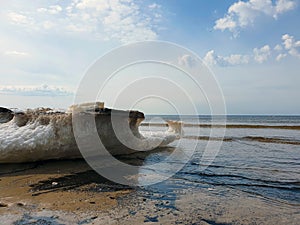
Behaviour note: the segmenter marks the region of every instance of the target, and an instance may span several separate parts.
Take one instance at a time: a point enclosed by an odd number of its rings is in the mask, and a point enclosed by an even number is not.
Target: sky
[[[12,108],[49,107],[66,108],[73,103],[75,93],[88,68],[101,56],[120,46],[138,41],[154,40],[171,42],[191,50],[203,60],[215,76],[223,92],[228,114],[300,114],[300,31],[299,27],[300,15],[300,0],[246,0],[242,1],[232,0],[223,1],[215,0],[206,1],[188,0],[71,0],[62,1],[56,0],[22,1],[12,0],[1,3],[0,14],[0,98],[1,106]],[[136,108],[147,113],[166,114],[173,112],[158,102],[148,100],[143,104]],[[198,109],[200,113],[209,114],[208,110]],[[110,106],[110,99],[100,99]],[[179,99],[176,104],[185,105]],[[114,93],[113,83],[110,92]],[[134,73],[132,69],[127,72]],[[186,114],[192,113],[187,110]],[[193,96],[195,102],[197,97]]]

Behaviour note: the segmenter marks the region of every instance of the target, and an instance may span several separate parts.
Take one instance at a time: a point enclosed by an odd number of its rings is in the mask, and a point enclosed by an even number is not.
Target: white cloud
[[[262,63],[267,61],[272,55],[272,51],[270,45],[266,45],[260,48],[254,48],[252,54],[231,54],[227,56],[223,56],[215,54],[214,50],[212,50],[206,53],[204,60],[208,65],[227,66],[231,66],[246,65],[252,63]],[[287,55],[281,54],[283,55],[278,56],[278,61],[285,57]]]
[[[30,54],[26,52],[22,52],[13,50],[14,51],[6,51],[4,54],[8,56],[29,56]]]
[[[300,58],[300,53],[298,49],[294,48],[293,47],[290,51],[289,49],[289,54],[293,56],[298,57]]]
[[[279,51],[281,51],[283,49],[281,45],[277,44],[274,48],[274,50]]]
[[[212,66],[217,64],[217,62],[214,50],[209,50],[211,51],[208,51],[203,59],[203,61],[207,64]]]
[[[288,50],[292,48],[294,40],[294,37],[287,34],[286,34],[282,36],[283,43],[285,48],[286,49]]]
[[[161,5],[157,4],[158,3],[154,3],[147,6],[151,9],[157,9],[161,8]]]
[[[215,50],[212,50],[208,52],[207,53],[203,59],[208,65],[230,66],[243,65],[250,63],[250,57],[249,55],[233,54],[232,54],[228,56],[224,56],[216,55],[214,51]]]
[[[61,12],[62,11],[62,7],[59,5],[52,5],[47,8],[38,8],[37,11],[41,13],[57,14]]]
[[[218,19],[215,23],[214,29],[218,29],[224,31],[222,30],[229,29],[231,31],[232,31],[237,27],[237,23],[228,15],[227,15],[223,18]]]
[[[52,97],[59,96],[70,96],[74,93],[70,91],[65,89],[66,88],[51,86],[46,85],[42,85],[40,86],[0,86],[0,94],[5,95],[25,96],[54,96]]]
[[[232,55],[225,57],[223,57],[224,62],[228,64],[229,65],[239,65],[248,64],[249,62],[250,57],[248,55],[232,54]]]
[[[254,56],[254,60],[259,63],[263,63],[263,62],[267,61],[271,54],[271,49],[269,45],[266,45],[262,47],[258,49],[259,48],[254,48],[253,50]]]
[[[294,1],[288,0],[278,0],[276,6],[276,11],[278,14],[283,13],[287,11],[289,11],[295,8],[296,4]]]
[[[269,45],[265,45],[259,48],[254,48],[252,54],[244,54],[246,55],[238,54],[232,54],[228,56],[223,56],[215,54],[215,51],[213,50],[208,51],[204,57],[204,61],[209,65],[214,66],[214,65],[221,66],[228,66],[245,65],[251,63],[257,63],[261,64],[271,59],[275,60],[278,62],[287,57],[287,56],[291,56],[296,57],[300,59],[300,41],[295,40],[295,38],[288,34],[283,34],[281,40],[282,38],[282,44],[277,44],[272,49]]]
[[[125,43],[133,41],[152,40],[157,38],[157,30],[162,19],[161,6],[155,3],[148,5],[132,0],[70,0],[59,5],[43,5],[39,4],[36,8],[22,13],[16,11],[7,13],[7,19],[14,24],[21,25],[29,29],[42,30],[49,32],[54,31],[60,34],[65,33],[79,35],[92,39],[109,40],[116,40]]]
[[[96,0],[81,0],[79,1],[72,1],[75,3],[76,7],[77,8],[82,10],[85,9],[96,9],[96,11],[105,11],[109,9],[110,7],[110,1],[108,0],[100,0],[102,1]]]
[[[196,61],[195,58],[189,55],[183,55],[183,56],[178,58],[178,64],[183,66],[190,67],[190,68],[195,66],[196,65]]]
[[[286,34],[282,36],[283,45],[285,49],[286,50],[287,50],[290,55],[295,56],[300,58],[300,41],[296,41],[293,36],[289,35],[290,34]]]
[[[11,23],[20,25],[29,26],[33,25],[33,23],[34,23],[32,18],[29,18],[29,17],[19,13],[13,12],[9,12],[8,14],[7,12],[7,17],[8,17]]]
[[[237,33],[237,28],[244,28],[248,26],[253,24],[257,18],[263,15],[266,16],[272,17],[276,19],[279,15],[294,9],[296,8],[296,3],[292,0],[278,0],[273,3],[272,0],[250,0],[245,2],[241,1],[236,2],[230,6],[227,13],[224,17],[219,19],[215,21],[214,29],[223,31],[227,29],[232,32]]]
[[[280,61],[288,55],[286,54],[281,54],[283,53],[279,54],[276,58],[276,61]]]

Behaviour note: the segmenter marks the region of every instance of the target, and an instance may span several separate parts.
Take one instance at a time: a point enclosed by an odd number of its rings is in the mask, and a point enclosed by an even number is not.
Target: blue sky
[[[53,0],[49,1],[43,0],[30,2],[12,0],[2,3],[0,11],[0,58],[1,62],[0,73],[0,104],[9,107],[32,107],[45,106],[65,108],[73,102],[73,95],[87,68],[100,56],[117,47],[134,41],[153,40],[162,40],[176,43],[190,49],[200,56],[211,68],[223,89],[228,114],[300,114],[299,98],[300,94],[300,31],[299,27],[300,15],[300,2],[296,0],[267,0],[221,1],[213,0],[207,1],[187,0],[183,1],[163,0],[137,0],[75,0],[63,1]],[[159,113],[161,109],[157,108],[155,112]]]

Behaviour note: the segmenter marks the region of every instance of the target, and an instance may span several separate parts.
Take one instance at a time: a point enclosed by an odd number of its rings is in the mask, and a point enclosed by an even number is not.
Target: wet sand
[[[134,188],[110,182],[96,173],[82,160],[64,160],[62,161],[51,161],[25,164],[1,165],[0,174],[0,218],[1,224],[120,224],[249,224],[297,224],[300,219],[300,206],[288,204],[268,199],[223,186],[217,186],[198,189],[187,184],[185,189],[175,189],[171,191],[167,189],[163,192],[154,192],[146,188]],[[171,182],[177,183],[176,178],[171,178]]]

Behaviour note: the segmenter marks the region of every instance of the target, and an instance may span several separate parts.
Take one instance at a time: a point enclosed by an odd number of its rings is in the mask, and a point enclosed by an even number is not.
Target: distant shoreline
[[[300,126],[296,125],[295,126],[291,125],[261,125],[241,124],[228,124],[224,125],[220,124],[198,124],[184,123],[184,126],[187,127],[192,127],[211,128],[220,128],[239,129],[279,129],[296,130],[300,130]],[[149,123],[145,122],[147,123],[141,123],[141,126],[157,126],[162,127],[166,126],[167,128],[167,122],[166,124],[160,123]]]

